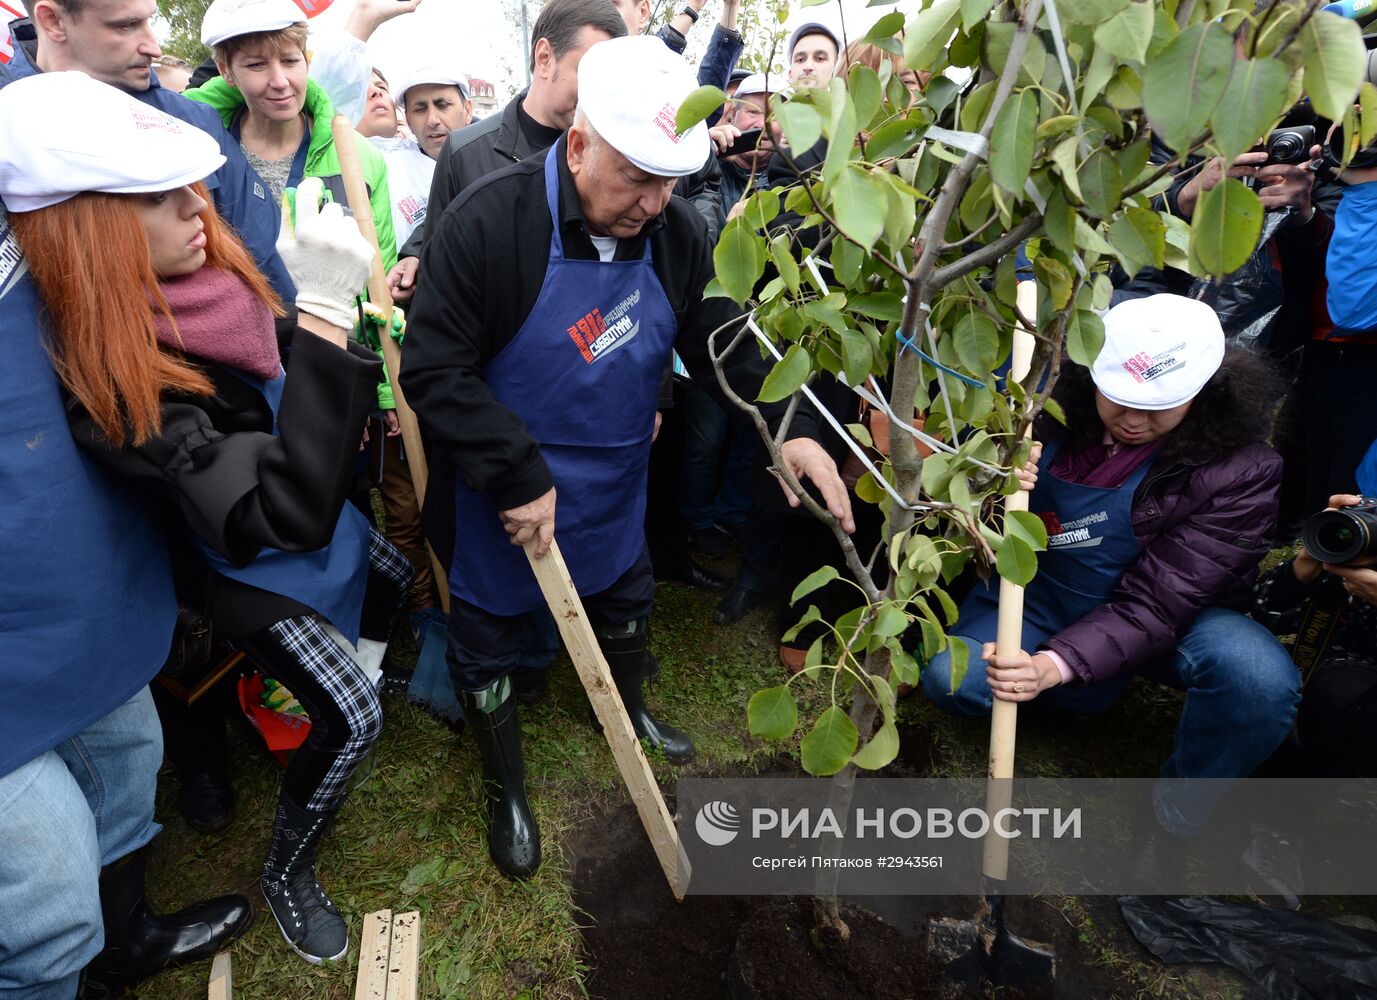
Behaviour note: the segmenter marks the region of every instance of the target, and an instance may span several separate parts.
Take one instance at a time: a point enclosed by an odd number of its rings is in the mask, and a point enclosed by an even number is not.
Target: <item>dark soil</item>
[[[728,972],[740,938],[755,985],[764,1000],[882,1000],[935,997],[939,971],[928,963],[925,936],[930,916],[974,917],[979,900],[971,897],[869,897],[852,901],[845,917],[853,930],[845,957],[822,955],[809,944],[810,908],[807,900],[770,897],[691,896],[676,904],[631,804],[624,803],[585,822],[571,843],[575,904],[583,914],[588,996],[594,1000],[737,1000],[745,994],[732,991]],[[1136,993],[1078,939],[1078,931],[1051,900],[1011,897],[1006,906],[1012,931],[1051,945],[1058,960],[1054,997],[1107,1000]],[[1080,905],[1102,929],[1117,924],[1128,941],[1113,898],[1081,898]],[[998,997],[1037,996],[1000,989]]]

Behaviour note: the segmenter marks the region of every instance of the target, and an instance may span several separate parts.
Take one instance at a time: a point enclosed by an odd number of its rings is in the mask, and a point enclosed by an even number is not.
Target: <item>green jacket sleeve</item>
[[[392,217],[391,201],[385,161],[382,155],[365,137],[355,135],[361,163],[370,194],[370,203],[384,271],[390,270],[397,263],[397,255]],[[396,409],[391,386],[392,373],[385,371],[385,375],[378,388],[379,408],[386,410]],[[390,336],[390,331],[380,331],[380,337]]]

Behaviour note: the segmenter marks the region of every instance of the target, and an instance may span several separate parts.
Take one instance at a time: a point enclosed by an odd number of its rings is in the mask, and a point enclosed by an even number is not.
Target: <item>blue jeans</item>
[[[70,1000],[76,995],[79,973],[104,946],[98,882],[101,868],[146,845],[161,829],[153,820],[157,774],[163,758],[162,736],[151,693],[146,689],[80,733],[0,778],[0,1000]]]
[[[1240,778],[1249,775],[1279,747],[1291,729],[1300,697],[1300,675],[1286,650],[1264,627],[1237,612],[1213,608],[1204,610],[1182,638],[1174,654],[1143,667],[1138,674],[1187,692],[1173,747],[1153,794],[1157,820],[1171,833],[1185,837],[1199,834],[1226,788],[1223,782],[1191,782],[1178,779]],[[948,712],[971,715],[989,715],[993,698],[980,652],[984,640],[953,635],[970,649],[969,668],[959,688],[952,693],[949,653],[940,653],[922,670],[921,683],[930,700]],[[1108,708],[1130,685],[1132,674],[1122,674],[1101,682],[1053,687],[1039,695],[1039,701],[1077,712],[1095,714]]]

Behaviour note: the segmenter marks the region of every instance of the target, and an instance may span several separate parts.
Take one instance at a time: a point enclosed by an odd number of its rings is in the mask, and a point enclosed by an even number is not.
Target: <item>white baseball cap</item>
[[[698,85],[693,68],[655,36],[641,35],[610,39],[594,44],[584,54],[578,68],[578,108],[600,136],[638,168],[659,177],[688,176],[702,167],[709,157],[711,143],[706,125],[701,122],[680,135],[674,123],[680,104]]]
[[[36,211],[67,200],[82,192],[141,193],[169,190],[204,179],[226,162],[217,141],[205,132],[142,103],[122,91],[74,70],[36,74],[0,88],[0,198],[10,212]],[[55,109],[74,109],[80,127],[74,127],[71,114],[55,114]]]
[[[1144,410],[1167,410],[1191,401],[1221,366],[1225,351],[1225,338],[1219,319],[1211,307],[1199,301],[1175,294],[1157,294],[1123,301],[1104,315],[1105,342],[1092,368],[1092,378],[1100,393],[1117,405]]]
[[[411,87],[424,84],[458,86],[463,100],[469,100],[469,79],[466,75],[452,68],[444,66],[441,61],[437,60],[409,66],[394,86],[394,101],[398,108],[405,109],[405,95]]]
[[[765,73],[754,73],[742,79],[734,93],[735,97],[783,92],[788,86],[787,78],[782,74],[771,74],[769,78]]]
[[[292,0],[214,0],[206,11],[201,28],[201,42],[210,49],[232,38],[244,35],[281,30],[294,24],[307,22],[305,14]]]

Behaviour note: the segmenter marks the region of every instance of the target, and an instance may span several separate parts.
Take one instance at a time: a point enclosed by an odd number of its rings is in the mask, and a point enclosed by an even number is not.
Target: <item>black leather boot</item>
[[[99,883],[106,946],[85,970],[83,996],[92,1000],[112,1000],[137,983],[165,968],[208,959],[251,925],[253,916],[249,900],[241,895],[227,895],[198,903],[176,913],[156,915],[145,898],[146,853],[141,849],[108,866]]]
[[[1125,890],[1128,895],[1179,895],[1184,892],[1188,841],[1167,831],[1157,820],[1153,806],[1150,801],[1137,814],[1124,871]]]
[[[682,764],[692,760],[695,754],[694,744],[688,735],[656,719],[646,706],[643,694],[644,681],[658,674],[658,663],[648,651],[648,623],[644,618],[629,623],[612,626],[597,626],[598,639],[636,735],[660,749],[668,761],[674,764]]]
[[[311,964],[340,960],[347,954],[349,941],[347,925],[316,879],[315,864],[318,847],[333,822],[334,811],[319,812],[305,809],[293,802],[284,792],[280,796],[268,855],[260,880],[261,890],[285,939],[297,954]]]
[[[488,838],[491,857],[500,870],[512,878],[523,878],[535,873],[541,859],[539,830],[530,809],[526,793],[524,763],[516,704],[509,679],[504,677],[495,684],[480,691],[457,691],[468,729],[474,736],[479,748],[488,803]]]

